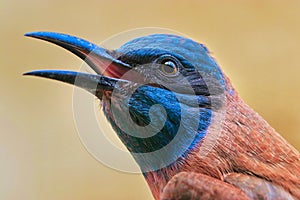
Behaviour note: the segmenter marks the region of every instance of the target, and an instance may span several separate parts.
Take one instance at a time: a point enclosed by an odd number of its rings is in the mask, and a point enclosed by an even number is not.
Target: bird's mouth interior
[[[81,54],[85,57],[86,62],[95,67],[92,69],[97,68],[96,74],[97,73],[106,76],[114,78],[121,79],[124,74],[130,70],[130,68],[124,67],[121,65],[119,65],[108,60],[102,59],[98,57],[95,53],[91,52],[87,52],[83,50],[79,49],[77,49],[77,52]]]

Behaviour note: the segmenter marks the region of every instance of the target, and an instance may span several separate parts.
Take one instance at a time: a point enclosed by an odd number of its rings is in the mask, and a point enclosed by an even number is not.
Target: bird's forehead
[[[166,52],[171,52],[182,55],[183,56],[187,56],[187,54],[191,54],[191,52],[196,53],[203,54],[207,54],[209,53],[206,47],[202,44],[200,44],[190,39],[183,37],[174,35],[164,34],[153,34],[155,35],[151,35],[138,38],[132,40],[126,43],[120,47],[117,51],[125,54],[132,51],[136,51],[142,49],[155,49]]]

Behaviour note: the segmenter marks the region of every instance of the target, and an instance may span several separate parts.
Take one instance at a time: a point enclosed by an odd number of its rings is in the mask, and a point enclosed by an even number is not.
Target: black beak
[[[88,91],[101,98],[100,93],[104,90],[113,90],[120,77],[125,73],[131,69],[131,66],[115,58],[111,55],[109,51],[85,40],[72,36],[66,34],[51,32],[33,32],[29,33],[26,33],[25,36],[31,37],[44,40],[53,43],[66,49],[70,51],[85,61],[97,74],[97,75],[69,71],[55,70],[45,70],[35,71],[24,73],[24,75],[29,75],[38,76],[51,79],[57,80],[78,86]]]
[[[117,86],[117,82],[128,83],[128,81],[124,80],[117,79],[99,75],[71,71],[57,70],[36,70],[38,71],[33,71],[22,74],[25,75],[37,76],[52,79],[60,81],[71,84],[84,89],[101,99],[104,91],[111,91],[120,89],[118,85]]]

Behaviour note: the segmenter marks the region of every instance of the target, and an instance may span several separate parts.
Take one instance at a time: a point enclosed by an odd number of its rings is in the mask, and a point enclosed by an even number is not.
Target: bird
[[[43,40],[57,45],[73,53],[83,60],[93,69],[95,73],[89,73],[64,70],[37,70],[23,73],[27,76],[36,76],[55,80],[74,85],[87,91],[99,99],[105,116],[117,135],[136,161],[155,199],[167,200],[226,199],[252,200],[261,199],[273,200],[286,199],[300,199],[300,153],[268,124],[262,117],[243,101],[229,79],[213,57],[205,45],[187,37],[169,34],[155,34],[138,37],[127,42],[116,49],[106,49],[88,41],[68,34],[52,32],[29,32],[24,36]]]

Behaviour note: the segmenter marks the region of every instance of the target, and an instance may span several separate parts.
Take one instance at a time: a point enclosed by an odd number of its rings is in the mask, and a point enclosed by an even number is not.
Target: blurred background
[[[21,199],[26,200],[61,200],[70,199],[75,200],[90,199],[153,199],[142,176],[115,171],[97,162],[83,147],[76,132],[72,111],[72,87],[51,81],[34,78],[22,77],[21,73],[34,69],[44,68],[77,70],[81,66],[82,61],[64,50],[53,45],[23,37],[24,32],[41,30],[63,32],[79,36],[98,43],[119,32],[134,28],[153,26],[174,29],[206,44],[225,72],[230,78],[244,100],[259,113],[296,148],[300,151],[300,27],[300,1],[226,1],[209,0],[179,1],[116,1],[88,0],[84,1],[32,0],[21,1],[13,0],[0,0],[0,87],[1,91],[0,106],[0,199],[13,200]]]

